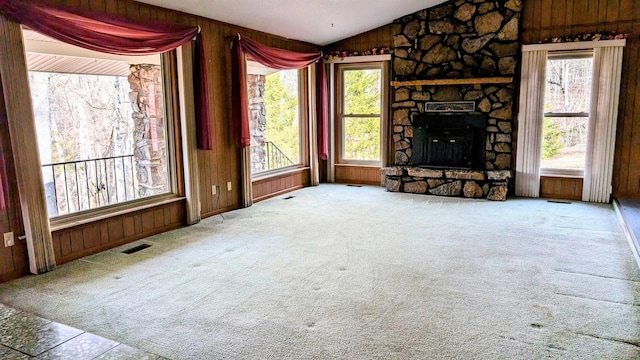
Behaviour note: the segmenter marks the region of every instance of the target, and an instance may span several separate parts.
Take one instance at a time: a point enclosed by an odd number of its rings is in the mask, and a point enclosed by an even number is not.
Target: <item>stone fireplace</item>
[[[392,107],[393,141],[395,149],[394,166],[382,169],[388,191],[506,200],[509,179],[512,174],[512,143],[514,87],[513,79],[519,51],[518,30],[522,4],[520,0],[495,1],[457,0],[406,16],[394,22],[395,45],[392,60],[394,74]]]

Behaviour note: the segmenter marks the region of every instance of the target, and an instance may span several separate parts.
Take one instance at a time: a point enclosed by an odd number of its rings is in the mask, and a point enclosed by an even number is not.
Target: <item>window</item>
[[[51,218],[78,213],[173,192],[171,177],[173,166],[170,159],[171,132],[165,111],[163,81],[164,76],[160,55],[137,57],[118,56],[96,53],[58,42],[26,29],[24,33],[31,92],[32,96],[47,207]]]
[[[548,55],[545,83],[544,114],[542,149],[541,172],[547,174],[577,176],[583,176],[586,159],[593,66],[593,58],[591,53],[562,53]]]
[[[252,175],[263,174],[276,170],[301,165],[303,161],[303,146],[302,135],[303,131],[300,101],[302,94],[302,85],[300,80],[302,71],[298,70],[279,70],[271,69],[252,61],[248,61],[247,68],[247,81],[250,129],[251,133],[251,149]]]
[[[382,79],[383,75],[381,63],[367,65],[359,64],[343,64],[338,67],[338,93],[337,142],[338,163],[343,163],[370,165],[381,165],[381,154],[382,144],[381,140],[383,104],[382,87]]]

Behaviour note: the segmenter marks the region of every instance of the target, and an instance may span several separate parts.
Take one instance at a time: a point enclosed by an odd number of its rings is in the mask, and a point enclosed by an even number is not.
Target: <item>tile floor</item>
[[[165,358],[133,348],[123,344],[55,322],[0,304],[0,359],[71,359],[75,360],[104,359],[114,360],[119,359],[164,360]]]

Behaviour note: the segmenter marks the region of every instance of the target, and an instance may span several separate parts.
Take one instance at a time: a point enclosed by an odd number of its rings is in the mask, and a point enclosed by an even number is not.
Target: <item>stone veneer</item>
[[[404,86],[395,88],[392,106],[393,140],[395,147],[395,167],[383,169],[388,190],[451,196],[485,197],[494,200],[505,200],[512,168],[514,83],[501,84],[417,86]],[[458,0],[408,15],[394,22],[395,45],[392,60],[395,81],[499,77],[514,77],[519,51],[519,21],[522,4],[521,0],[484,1],[480,0]],[[461,171],[454,169],[424,169],[411,167],[413,130],[411,120],[414,115],[424,112],[425,102],[446,102],[451,101],[475,101],[476,113],[487,116],[487,140],[485,148],[486,168],[469,171]]]
[[[130,96],[133,110],[132,116],[134,120],[134,153],[136,172],[138,183],[138,197],[145,197],[169,192],[167,173],[167,148],[165,123],[164,98],[161,67],[159,65],[139,64],[130,66],[130,74],[128,78],[131,90]]]
[[[256,173],[267,170],[265,146],[266,139],[265,135],[266,129],[266,108],[264,102],[264,95],[266,80],[266,76],[257,74],[247,74],[248,96],[249,116],[251,136],[251,151],[252,173]]]

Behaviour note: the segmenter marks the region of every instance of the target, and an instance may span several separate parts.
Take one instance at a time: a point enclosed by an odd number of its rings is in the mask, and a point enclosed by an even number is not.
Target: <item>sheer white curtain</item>
[[[542,140],[544,105],[544,92],[547,56],[547,50],[541,49],[531,49],[523,45],[520,95],[518,121],[518,137],[516,163],[516,173],[515,192],[517,196],[532,197],[539,197],[540,179],[541,144]]]
[[[592,92],[589,144],[585,168],[582,201],[609,203],[612,190],[612,182],[613,162],[615,146],[622,64],[623,48],[625,44],[624,41],[616,41],[615,46],[598,47],[594,49],[594,72]]]

